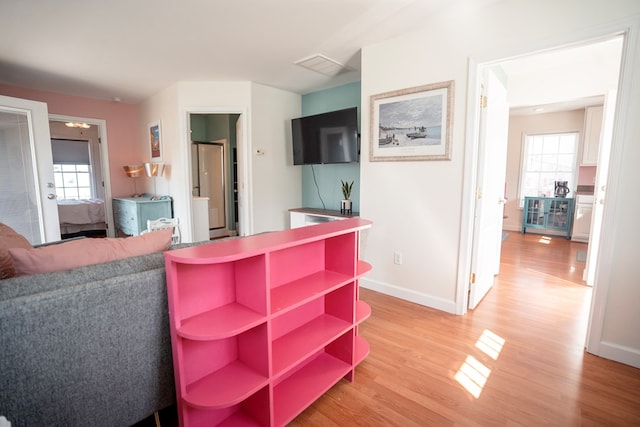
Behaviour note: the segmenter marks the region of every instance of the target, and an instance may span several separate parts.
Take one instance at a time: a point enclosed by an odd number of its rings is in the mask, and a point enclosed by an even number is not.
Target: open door
[[[31,244],[36,244],[59,240],[60,234],[53,167],[47,106],[45,103],[3,96],[0,96],[0,217],[2,221],[27,238]]]
[[[506,86],[498,77],[495,70],[487,67],[483,69],[483,90],[479,138],[479,154],[475,209],[468,307],[473,310],[493,286],[494,276],[499,274],[502,237],[502,229],[505,199],[504,194],[506,170],[509,110]]]
[[[583,278],[589,286],[593,286],[595,281],[596,265],[595,259],[599,249],[604,204],[607,187],[607,179],[609,168],[615,111],[616,101],[616,91],[610,91],[605,98],[604,104],[602,129],[599,147],[598,160],[598,166],[596,172],[593,211],[586,263]]]

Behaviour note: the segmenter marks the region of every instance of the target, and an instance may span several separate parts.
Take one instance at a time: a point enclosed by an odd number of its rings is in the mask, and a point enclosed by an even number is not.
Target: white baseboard
[[[599,350],[597,356],[601,357],[638,368],[640,368],[640,350],[619,345],[608,342],[601,342],[599,345]]]
[[[454,301],[447,300],[393,285],[369,279],[361,278],[359,281],[361,287],[399,298],[411,302],[450,313],[452,314],[456,314],[456,305]]]

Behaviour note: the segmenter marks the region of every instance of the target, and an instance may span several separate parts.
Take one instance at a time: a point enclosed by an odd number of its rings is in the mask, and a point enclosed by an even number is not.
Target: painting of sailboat
[[[393,157],[389,160],[411,160],[442,159],[449,156],[449,143],[453,97],[453,81],[439,84],[425,86],[372,97],[372,133],[375,137],[372,142],[371,151],[371,160],[375,161],[387,157]]]

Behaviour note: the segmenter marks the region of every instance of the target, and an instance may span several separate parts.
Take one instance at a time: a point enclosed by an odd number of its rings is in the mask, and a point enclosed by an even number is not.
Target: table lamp
[[[124,165],[123,168],[127,176],[133,179],[134,187],[134,194],[131,196],[135,198],[142,196],[137,192],[136,183],[136,179],[141,176],[144,169],[142,165]]]
[[[154,181],[154,194],[151,198],[151,200],[158,200],[156,185],[156,180],[158,176],[162,176],[164,169],[164,162],[149,162],[144,164],[144,168],[147,176],[149,177],[153,177]]]

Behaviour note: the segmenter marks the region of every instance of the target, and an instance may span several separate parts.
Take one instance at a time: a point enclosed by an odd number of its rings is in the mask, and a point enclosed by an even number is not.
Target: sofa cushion
[[[37,248],[10,248],[9,250],[17,275],[27,275],[65,270],[88,265],[101,263],[158,252],[165,251],[171,246],[172,229],[165,229],[137,236],[125,238],[82,239],[63,243],[56,245]]]
[[[15,269],[12,258],[9,253],[9,248],[16,248],[31,249],[32,246],[25,237],[18,233],[6,224],[0,223],[0,280],[15,276]]]

